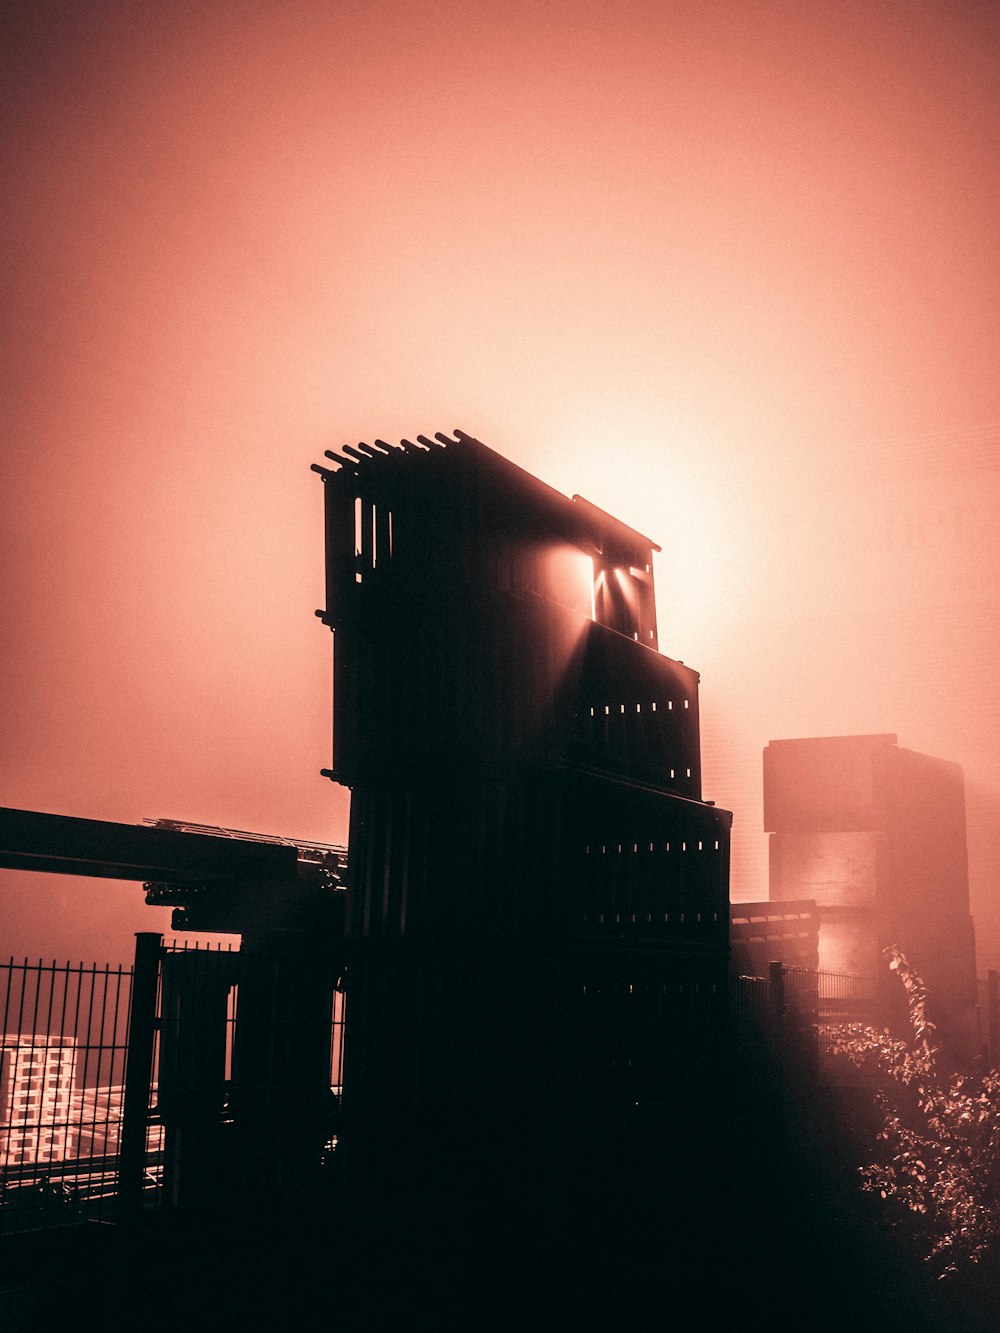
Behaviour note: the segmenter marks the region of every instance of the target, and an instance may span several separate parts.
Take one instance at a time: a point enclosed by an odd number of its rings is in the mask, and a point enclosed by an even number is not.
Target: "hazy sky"
[[[307,469],[330,444],[462,427],[570,494],[577,490],[658,540],[661,648],[701,670],[706,795],[736,811],[733,897],[766,896],[766,841],[760,830],[759,754],[771,737],[879,730],[965,765],[970,787],[970,848],[982,967],[1000,964],[1000,648],[1000,378],[1000,11],[990,3],[505,3],[6,3],[3,7],[3,479],[1,803],[128,822],[156,814],[334,841],[345,836],[345,797],[318,775],[330,757],[330,636],[311,615],[322,599],[321,484]],[[141,907],[141,888],[6,874],[0,880],[0,949],[114,958],[164,917]]]

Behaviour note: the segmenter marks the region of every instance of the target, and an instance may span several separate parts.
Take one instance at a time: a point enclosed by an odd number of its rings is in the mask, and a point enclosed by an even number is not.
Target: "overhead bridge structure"
[[[0,868],[143,882],[148,904],[174,907],[174,929],[245,934],[275,929],[322,929],[335,934],[342,930],[346,849],[336,845],[302,841],[174,820],[152,820],[136,825],[0,807]]]

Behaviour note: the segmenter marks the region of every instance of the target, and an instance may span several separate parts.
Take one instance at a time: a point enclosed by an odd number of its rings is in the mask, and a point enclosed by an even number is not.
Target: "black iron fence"
[[[107,1221],[112,1214],[116,1191],[132,970],[121,967],[10,960],[0,970],[0,1234],[56,1226],[89,1218]]]
[[[747,1057],[785,1064],[791,1077],[838,1083],[855,1082],[862,1077],[854,1067],[832,1055],[828,1043],[833,1030],[845,1024],[862,1022],[883,1025],[889,1017],[884,986],[875,976],[811,970],[771,963],[766,976],[738,976],[730,978],[730,1006],[731,1028],[738,1049]]]
[[[152,1114],[163,1130],[162,1202],[172,1207],[200,1206],[245,1198],[257,1202],[308,1192],[335,1151],[343,1049],[345,1001],[338,967],[328,958],[300,954],[217,953],[173,948],[160,951],[158,1016],[151,1046]],[[136,1196],[135,1167],[128,1174],[128,1190]]]
[[[133,967],[13,961],[0,965],[0,1236],[93,1221],[111,1222],[155,1208],[192,1206],[231,1197],[268,1195],[302,1189],[335,1157],[346,1004],[340,974],[332,964],[214,949],[164,947],[158,935],[140,935]]]
[[[22,1233],[89,1221],[116,1221],[154,1209],[173,1209],[303,1198],[336,1160],[346,1017],[343,972],[326,953],[276,955],[164,945],[159,935],[139,935],[133,968],[8,960],[0,969],[0,1234]],[[730,977],[728,995],[729,1031],[736,1051],[764,1069],[780,1064],[790,1077],[828,1083],[857,1081],[860,1073],[828,1052],[830,1030],[847,1023],[885,1021],[885,993],[873,977],[772,965],[765,977]],[[999,1038],[1000,989],[992,973],[981,995],[981,1011],[990,1015],[991,1053]]]
[[[995,1069],[1000,1067],[1000,974],[992,968],[985,979],[981,978],[977,981],[980,1030],[989,1067]]]

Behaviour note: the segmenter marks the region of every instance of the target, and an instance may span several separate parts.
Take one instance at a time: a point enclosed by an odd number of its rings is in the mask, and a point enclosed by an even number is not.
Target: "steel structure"
[[[568,499],[461,431],[454,434],[344,447],[321,467],[326,509],[326,607],[317,613],[333,631],[334,748],[329,777],[351,789],[347,930],[350,946],[344,1120],[355,1160],[405,1173],[414,1135],[433,1170],[458,1143],[470,1154],[511,1141],[513,1124],[541,1143],[584,1106],[607,1109],[670,1096],[679,1072],[718,1054],[710,1036],[724,992],[728,942],[728,839],[731,816],[701,798],[697,671],[658,652],[651,540],[577,495]]]
[[[182,1206],[214,1204],[254,1185],[261,1192],[292,1189],[316,1167],[330,1133],[332,1087],[329,1074],[331,1013],[344,1011],[336,987],[343,970],[344,886],[345,848],[166,819],[131,825],[5,808],[0,811],[0,865],[13,868],[143,881],[148,903],[173,907],[173,929],[241,934],[240,954],[162,949],[159,936],[139,935],[136,959],[137,990],[130,1005],[129,1081],[106,1088],[105,1111],[117,1097],[122,1104],[124,1177],[140,1181],[146,1156],[146,1121],[151,1080],[158,1082],[157,1111],[164,1131],[163,1168],[173,1202]],[[20,1063],[53,1059],[31,1030],[23,1041],[20,1021],[16,1029]],[[14,1058],[0,1050],[0,1066]]]

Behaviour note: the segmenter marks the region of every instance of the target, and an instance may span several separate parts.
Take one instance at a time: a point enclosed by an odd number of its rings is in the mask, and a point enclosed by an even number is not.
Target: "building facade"
[[[77,1126],[73,1115],[77,1059],[76,1038],[24,1033],[0,1034],[0,1167],[60,1161],[77,1154]]]
[[[770,837],[770,899],[814,899],[820,916],[819,963],[821,969],[872,976],[885,974],[882,949],[898,946],[927,983],[934,1012],[947,1036],[964,1048],[975,1044],[976,971],[974,931],[969,905],[963,773],[959,765],[899,747],[893,734],[774,740],[764,750],[765,827]]]
[[[334,746],[329,778],[351,789],[347,925],[350,944],[344,1095],[346,1133],[382,1145],[432,1124],[423,1146],[505,1140],[514,1121],[540,1134],[557,1107],[628,1105],[663,1096],[711,1049],[703,1034],[720,1020],[728,954],[728,814],[701,799],[697,672],[658,650],[650,540],[580,497],[566,498],[462,432],[342,449],[321,472],[326,504],[326,607],[318,614],[333,631]]]

